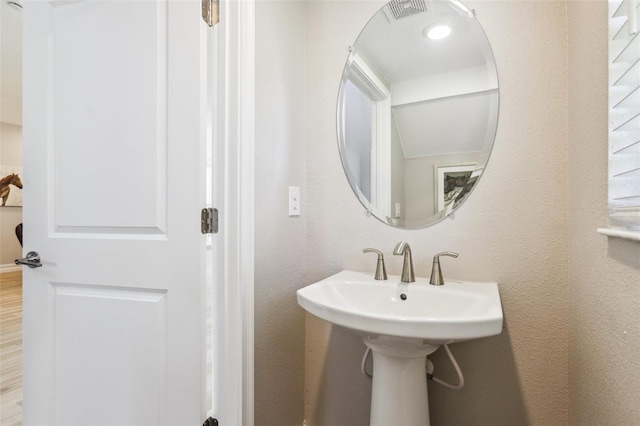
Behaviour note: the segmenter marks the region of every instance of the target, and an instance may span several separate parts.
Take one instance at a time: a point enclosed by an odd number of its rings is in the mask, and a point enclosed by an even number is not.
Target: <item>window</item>
[[[640,37],[638,33],[638,22],[640,18],[640,0],[610,0],[609,5],[609,181],[609,206],[610,228],[598,230],[603,234],[640,240]]]

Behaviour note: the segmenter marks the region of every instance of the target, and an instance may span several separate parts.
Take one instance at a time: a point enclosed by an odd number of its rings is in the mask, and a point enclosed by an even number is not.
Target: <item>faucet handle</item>
[[[378,255],[377,264],[375,275],[375,280],[387,280],[387,275],[385,266],[384,261],[383,253],[376,249],[372,248],[367,248],[363,249],[363,253],[375,253]]]
[[[444,280],[441,269],[439,260],[440,256],[447,256],[457,258],[459,253],[451,252],[442,252],[437,254],[433,258],[433,264],[430,282],[431,285],[435,285],[437,286],[444,285]]]

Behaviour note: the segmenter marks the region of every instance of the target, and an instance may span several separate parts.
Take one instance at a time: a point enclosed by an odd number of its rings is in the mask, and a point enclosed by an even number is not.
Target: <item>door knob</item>
[[[29,252],[28,252],[25,258],[16,259],[14,264],[25,265],[31,268],[41,267],[42,266],[41,259],[39,253],[33,251]]]

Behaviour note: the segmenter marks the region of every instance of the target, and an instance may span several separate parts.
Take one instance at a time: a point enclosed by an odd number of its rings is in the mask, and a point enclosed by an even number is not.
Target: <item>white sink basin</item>
[[[416,338],[432,344],[450,343],[496,335],[502,331],[503,313],[497,284],[492,282],[481,283],[446,280],[444,286],[432,286],[423,278],[417,278],[415,283],[402,283],[399,276],[391,276],[385,281],[374,280],[372,273],[343,271],[328,278],[300,289],[297,293],[298,303],[308,312],[331,323],[348,328],[362,337],[383,336],[406,338]]]
[[[374,365],[372,391],[370,426],[406,425],[429,426],[427,379],[425,357],[436,350],[440,345],[500,334],[502,329],[503,315],[497,283],[477,283],[446,280],[444,286],[432,286],[423,278],[417,278],[415,283],[402,283],[399,276],[391,276],[385,281],[376,281],[371,273],[344,271],[297,291],[297,302],[311,314],[334,324],[345,327],[358,335],[372,352]]]

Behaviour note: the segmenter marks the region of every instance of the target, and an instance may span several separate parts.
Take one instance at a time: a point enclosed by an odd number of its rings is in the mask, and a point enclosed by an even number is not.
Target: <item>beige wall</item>
[[[505,314],[505,330],[500,336],[452,346],[468,381],[463,391],[452,391],[430,383],[432,425],[558,425],[635,424],[639,418],[640,370],[636,356],[640,351],[640,243],[598,236],[595,229],[606,224],[607,113],[606,108],[606,1],[596,1],[480,1],[472,3],[494,49],[500,80],[500,120],[494,150],[481,182],[455,218],[419,231],[399,231],[368,217],[352,193],[341,167],[335,140],[335,106],[337,90],[348,47],[381,2],[326,1],[258,3],[258,21],[258,133],[256,199],[259,214],[256,218],[256,425],[300,425],[304,417],[308,425],[366,425],[369,419],[370,381],[359,373],[364,346],[356,336],[307,315],[295,303],[295,289],[344,269],[374,271],[374,259],[360,253],[361,247],[374,246],[385,251],[389,273],[399,273],[401,261],[390,254],[395,243],[404,238],[413,246],[416,274],[428,275],[431,255],[441,250],[457,250],[461,256],[442,265],[447,277],[499,282]],[[299,220],[286,217],[283,193],[289,183],[303,186],[303,215]],[[453,381],[453,373],[441,353],[433,357],[438,373]]]
[[[570,425],[636,425],[640,419],[640,242],[605,237],[596,233],[596,228],[607,225],[607,1],[570,1],[568,8],[569,52],[569,278],[569,341]]]
[[[301,425],[303,421],[304,393],[304,313],[297,307],[295,291],[305,284],[306,260],[306,169],[304,111],[304,2],[258,1],[256,5],[256,128],[255,235],[255,425]],[[301,186],[302,217],[288,217],[288,186]]]
[[[22,222],[22,207],[12,207],[6,206],[0,208],[0,265],[14,267],[14,259],[22,256],[22,249],[15,235],[15,227]],[[22,127],[10,124],[0,123],[0,164],[5,166],[22,167]]]
[[[307,4],[306,60],[307,90],[307,284],[344,269],[374,272],[375,260],[360,253],[363,247],[376,247],[384,251],[390,273],[400,273],[401,260],[391,254],[394,245],[403,238],[412,244],[417,275],[429,275],[432,255],[443,250],[459,251],[460,257],[443,265],[446,277],[475,280],[496,280],[500,285],[506,321],[505,330],[500,336],[452,346],[468,379],[465,388],[457,392],[430,384],[431,419],[434,425],[520,425],[524,424],[555,425],[568,423],[567,309],[567,146],[567,52],[565,3],[549,1],[488,2],[465,3],[474,7],[493,47],[500,78],[501,107],[499,127],[492,157],[476,190],[455,217],[423,230],[405,231],[392,228],[366,216],[343,175],[335,143],[335,106],[337,89],[349,46],[381,3],[326,1],[314,1]],[[369,417],[370,381],[361,375],[358,367],[365,348],[356,336],[307,315],[305,341],[305,415],[308,425],[366,425]],[[450,378],[451,368],[440,354],[434,358],[439,373]]]

